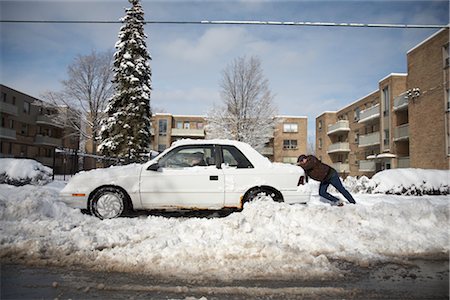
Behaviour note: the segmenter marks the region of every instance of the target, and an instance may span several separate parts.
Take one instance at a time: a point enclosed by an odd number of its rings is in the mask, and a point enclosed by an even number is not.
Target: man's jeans
[[[349,202],[354,204],[356,203],[352,196],[351,195],[345,188],[342,184],[337,172],[333,172],[333,174],[329,180],[330,181],[325,181],[320,183],[319,191],[319,195],[333,202],[338,202],[339,200],[338,198],[332,195],[327,192],[327,189],[330,184],[336,188]]]

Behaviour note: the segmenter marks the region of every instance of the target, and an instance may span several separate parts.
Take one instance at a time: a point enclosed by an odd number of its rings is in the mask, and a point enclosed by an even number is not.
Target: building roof
[[[427,38],[418,44],[416,45],[408,51],[407,50],[407,54],[408,54],[424,44],[442,32],[446,30],[448,30],[448,26],[447,28],[443,28],[431,35]],[[450,24],[449,25],[450,27]]]

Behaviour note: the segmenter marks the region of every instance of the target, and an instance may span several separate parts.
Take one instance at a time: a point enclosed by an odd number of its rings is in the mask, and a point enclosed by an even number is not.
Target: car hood
[[[104,185],[118,185],[132,191],[134,190],[138,190],[139,180],[137,180],[143,166],[142,164],[131,164],[124,166],[115,166],[107,168],[90,170],[91,171],[83,171],[78,173],[73,177],[70,180],[61,193],[71,193],[75,192],[80,193],[87,193],[91,191],[95,188]]]

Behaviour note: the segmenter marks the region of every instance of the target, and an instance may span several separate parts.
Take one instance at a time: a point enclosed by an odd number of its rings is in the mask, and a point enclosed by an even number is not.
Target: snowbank
[[[51,180],[52,173],[52,169],[45,166],[35,160],[27,159],[0,158],[0,183],[4,183],[17,186],[20,186],[28,184],[39,185],[43,185],[49,183]]]
[[[393,169],[387,170],[377,173],[370,179],[364,176],[358,179],[354,177],[348,176],[344,182],[344,183],[349,190],[354,193],[379,193],[403,195],[446,195],[450,194],[450,170],[439,170],[417,169],[407,168],[409,169]]]
[[[410,257],[448,257],[449,249],[448,225],[449,221],[449,199],[445,196],[408,196],[359,194],[355,197],[358,204],[333,207],[320,201],[316,194],[308,205],[292,205],[267,201],[248,203],[242,212],[219,218],[169,218],[151,215],[135,218],[123,218],[102,221],[65,206],[58,198],[58,193],[64,185],[56,182],[42,187],[0,185],[0,256],[3,261],[18,261],[65,266],[81,266],[85,268],[187,277],[195,279],[214,278],[225,280],[238,279],[266,279],[319,278],[340,276],[339,271],[334,268],[332,261],[338,259],[366,265],[373,261],[400,260]]]

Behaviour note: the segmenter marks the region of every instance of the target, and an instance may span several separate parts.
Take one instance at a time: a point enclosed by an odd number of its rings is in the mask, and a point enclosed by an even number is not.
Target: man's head
[[[297,160],[297,164],[303,165],[302,164],[306,163],[307,157],[305,154],[303,154],[299,156]]]

